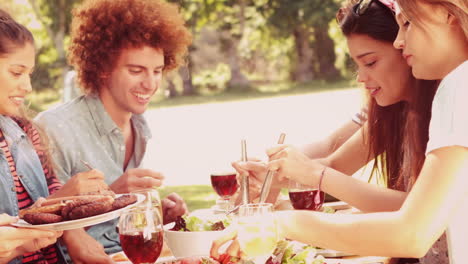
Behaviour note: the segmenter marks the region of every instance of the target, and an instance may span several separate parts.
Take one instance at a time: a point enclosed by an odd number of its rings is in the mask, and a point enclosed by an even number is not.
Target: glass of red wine
[[[125,211],[121,214],[118,227],[121,246],[128,259],[134,264],[151,264],[155,263],[161,253],[163,245],[163,228],[159,209],[152,207],[137,207]]]
[[[237,174],[234,172],[228,172],[224,173],[211,173],[211,182],[212,186],[216,192],[220,197],[216,202],[216,210],[223,211],[228,211],[232,209],[234,205],[230,200],[231,196],[235,194],[239,186],[237,180]]]
[[[297,210],[312,210],[316,211],[321,210],[325,197],[324,192],[320,191],[319,189],[304,185],[291,180],[289,183],[289,196],[292,206]]]

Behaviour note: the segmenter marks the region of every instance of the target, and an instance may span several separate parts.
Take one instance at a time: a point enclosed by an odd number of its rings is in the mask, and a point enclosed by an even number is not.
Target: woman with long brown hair
[[[415,168],[410,176],[407,185],[410,190],[398,208],[388,212],[370,213],[343,217],[302,211],[279,213],[280,219],[287,237],[311,243],[323,247],[332,248],[364,255],[376,255],[402,257],[421,257],[425,255],[436,240],[447,230],[448,257],[451,263],[466,263],[468,256],[466,249],[468,234],[467,222],[468,196],[467,187],[468,177],[468,123],[466,99],[468,95],[467,85],[468,79],[468,2],[461,0],[432,1],[428,0],[398,0],[402,9],[396,8],[396,15],[399,26],[399,34],[393,45],[402,53],[405,60],[410,66],[415,77],[431,80],[442,79],[433,100],[430,123],[428,130],[428,139],[424,152],[425,156],[423,163],[411,163]],[[338,172],[324,166],[311,166],[316,164],[308,163],[309,174],[293,172],[295,160],[272,150],[270,169],[278,169],[280,177],[288,177],[294,180],[315,185],[321,180],[330,184],[339,176]],[[358,15],[365,13],[367,3],[377,1],[360,1],[354,9]],[[425,263],[449,263],[446,257]],[[413,129],[406,132],[412,134],[408,139],[418,136]],[[424,90],[423,93],[433,94],[433,90]],[[412,141],[398,139],[396,143]],[[311,174],[319,175],[311,178]]]
[[[271,161],[267,167],[275,171],[279,179],[289,178],[310,186],[319,186],[324,191],[348,203],[364,212],[386,212],[399,210],[404,202],[420,171],[424,162],[427,143],[432,102],[439,81],[427,81],[415,79],[401,52],[393,47],[393,42],[397,36],[399,29],[394,16],[392,1],[349,1],[336,15],[343,33],[346,37],[350,53],[358,68],[358,81],[364,84],[368,94],[368,120],[362,129],[330,156],[321,160],[311,160],[300,151],[291,146],[283,145],[271,148],[267,152]],[[371,185],[349,176],[372,160],[374,160],[372,173],[383,176],[386,180],[387,188]],[[266,166],[250,163],[233,164],[241,173],[259,176]],[[285,181],[277,182],[284,185]]]
[[[0,227],[0,263],[62,263],[60,256],[61,251],[55,242],[62,232],[44,231],[16,228],[7,225],[18,220],[10,216],[16,216],[20,210],[30,206],[41,197],[58,197],[70,195],[75,195],[72,191],[78,188],[71,183],[63,187],[56,177],[53,168],[50,164],[46,146],[34,124],[26,117],[23,105],[25,98],[32,90],[30,77],[35,65],[35,51],[33,35],[27,28],[17,22],[6,12],[0,9],[0,160]],[[75,263],[111,263],[110,259],[103,251],[101,246],[81,229],[63,232],[62,237]],[[91,179],[102,179],[103,175],[95,170],[77,176],[75,183],[86,178],[95,185],[99,185],[100,181]]]
[[[346,37],[351,56],[357,64],[358,70],[357,80],[363,84],[368,92],[367,114],[369,118],[360,131],[324,160],[310,160],[300,151],[291,146],[283,145],[267,150],[270,158],[289,157],[288,162],[298,160],[297,164],[282,164],[279,175],[304,174],[312,181],[317,181],[320,177],[325,164],[329,172],[333,170],[341,173],[334,179],[327,177],[322,183],[322,190],[366,212],[398,210],[406,196],[406,192],[415,181],[414,177],[420,170],[424,159],[432,101],[438,82],[415,79],[401,52],[394,48],[392,44],[398,33],[398,25],[395,20],[393,10],[379,1],[360,1],[371,2],[365,9],[359,8],[362,4],[355,4],[356,1],[348,1],[347,5],[339,10],[337,18],[343,33]],[[384,176],[390,189],[374,186],[348,176],[355,172],[375,158],[372,173]],[[260,177],[266,167],[260,163],[249,162],[232,164],[241,172]],[[285,186],[285,182],[277,184]],[[270,165],[274,167],[275,161]]]

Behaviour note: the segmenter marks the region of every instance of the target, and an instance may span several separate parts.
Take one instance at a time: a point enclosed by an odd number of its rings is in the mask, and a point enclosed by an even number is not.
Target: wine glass
[[[292,206],[297,210],[313,210],[315,211],[320,210],[323,205],[325,194],[317,188],[315,188],[290,180],[289,183],[289,196]]]
[[[234,172],[228,172],[224,173],[211,173],[211,182],[212,186],[216,192],[220,197],[216,202],[216,209],[222,211],[227,211],[231,210],[234,206],[230,200],[231,196],[235,194],[239,186],[237,180],[237,174]]]
[[[163,245],[163,229],[161,219],[160,212],[157,208],[147,207],[135,207],[121,213],[118,226],[121,246],[126,255],[133,264],[151,264],[155,263],[161,253]]]
[[[278,242],[278,229],[276,220],[273,214],[273,205],[269,203],[261,203],[257,204],[247,204],[239,206],[239,210],[237,224],[238,234],[237,236],[241,249],[246,256],[255,263],[265,263],[273,252]]]
[[[158,209],[160,213],[160,216],[163,217],[162,206],[161,199],[159,193],[156,188],[145,188],[147,189],[143,189],[132,191],[132,193],[137,194],[141,194],[145,196],[145,200],[140,203],[140,204],[136,206],[139,207],[144,208],[149,207]],[[163,220],[161,217],[161,221],[163,224]]]

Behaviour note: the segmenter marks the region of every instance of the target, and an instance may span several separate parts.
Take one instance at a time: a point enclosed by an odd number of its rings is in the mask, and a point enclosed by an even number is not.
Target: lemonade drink
[[[269,256],[271,255],[275,248],[278,240],[277,226],[276,221],[271,211],[267,212],[263,212],[256,214],[255,213],[244,216],[240,215],[238,221],[238,239],[241,249],[246,255],[250,259],[254,260],[255,263],[264,263]]]

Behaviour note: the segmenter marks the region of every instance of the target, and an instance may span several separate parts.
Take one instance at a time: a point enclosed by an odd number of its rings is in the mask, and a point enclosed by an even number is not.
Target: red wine
[[[162,248],[163,244],[163,231],[160,231],[151,233],[151,240],[145,240],[142,232],[135,234],[127,235],[122,233],[120,236],[121,245],[124,252],[129,259],[133,264],[148,263],[155,263],[161,253]]]
[[[290,200],[294,208],[298,210],[317,210],[321,209],[321,207],[324,201],[324,192],[320,192],[319,197],[321,198],[316,200],[316,196],[318,191],[317,189],[314,190],[309,190],[291,191],[290,189],[289,194]]]
[[[231,196],[237,191],[238,187],[237,181],[235,173],[231,173],[227,174],[212,174],[211,177],[211,182],[214,189],[217,193],[219,195],[222,197],[227,197]]]

